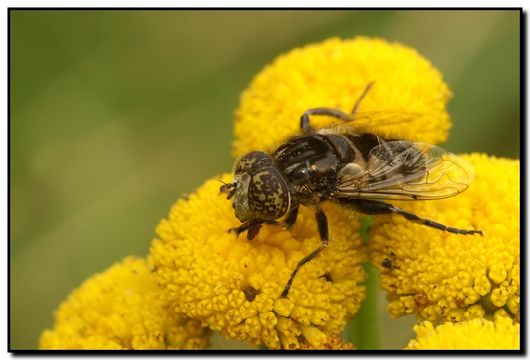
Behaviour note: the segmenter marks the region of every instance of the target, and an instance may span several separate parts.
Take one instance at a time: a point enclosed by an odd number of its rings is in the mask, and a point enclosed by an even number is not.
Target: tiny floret
[[[340,338],[332,338],[334,337],[328,339],[317,347],[315,347],[310,343],[305,341],[301,343],[300,348],[302,350],[354,350],[356,349],[354,345]]]

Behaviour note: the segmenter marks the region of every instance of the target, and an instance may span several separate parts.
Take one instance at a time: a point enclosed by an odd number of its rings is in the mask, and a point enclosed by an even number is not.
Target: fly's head
[[[220,191],[227,194],[227,199],[234,198],[233,207],[237,218],[242,222],[253,220],[271,221],[279,218],[287,213],[291,204],[291,196],[288,184],[275,166],[272,158],[264,152],[255,151],[247,154],[236,162],[234,182],[222,185]]]

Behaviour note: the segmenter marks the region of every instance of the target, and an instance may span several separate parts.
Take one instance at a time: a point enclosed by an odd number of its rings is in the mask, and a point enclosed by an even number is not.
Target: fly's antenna
[[[220,182],[225,185],[230,185],[228,184],[222,180],[218,178],[214,178],[214,180],[216,180]]]
[[[215,179],[223,184],[220,188],[220,193],[226,193],[227,195],[227,199],[231,199],[235,194],[236,183],[227,183],[222,180],[218,178],[215,178]]]

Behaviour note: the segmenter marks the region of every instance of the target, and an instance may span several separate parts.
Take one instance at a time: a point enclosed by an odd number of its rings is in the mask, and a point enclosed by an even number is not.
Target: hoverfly
[[[280,296],[286,297],[299,269],[317,256],[329,245],[328,222],[320,203],[331,201],[358,212],[371,215],[397,214],[411,221],[447,232],[464,235],[483,234],[481,230],[468,230],[455,228],[427,219],[388,203],[382,200],[427,200],[451,197],[465,190],[472,180],[473,170],[469,165],[455,155],[433,145],[416,142],[382,138],[373,134],[355,131],[362,125],[374,120],[375,115],[364,116],[357,113],[359,103],[374,83],[370,83],[359,98],[350,114],[331,108],[314,108],[303,112],[300,121],[301,133],[288,139],[271,153],[252,151],[236,161],[234,182],[221,185],[220,191],[227,194],[227,199],[234,198],[233,207],[237,218],[242,222],[241,226],[229,230],[239,235],[246,230],[249,241],[255,237],[263,224],[275,224],[289,228],[296,223],[299,206],[313,207],[321,241],[319,247],[299,261]],[[310,125],[311,115],[323,115],[335,118],[341,121],[339,125],[315,129]],[[387,124],[393,122],[380,117],[375,124]]]

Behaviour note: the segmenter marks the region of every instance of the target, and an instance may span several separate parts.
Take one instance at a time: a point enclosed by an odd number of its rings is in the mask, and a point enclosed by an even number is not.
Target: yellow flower
[[[254,344],[263,344],[269,348],[301,348],[305,342],[316,348],[323,347],[339,335],[348,319],[357,311],[365,293],[364,287],[358,284],[366,278],[361,266],[366,257],[361,247],[362,243],[356,232],[358,228],[357,219],[348,217],[341,209],[330,204],[324,208],[328,215],[331,244],[321,255],[301,268],[293,283],[288,298],[281,298],[281,293],[298,261],[319,246],[320,240],[312,211],[301,207],[296,225],[289,231],[273,225],[264,225],[257,237],[250,242],[243,233],[238,237],[226,231],[241,224],[234,215],[231,203],[219,190],[221,183],[211,179],[187,199],[180,199],[170,211],[169,218],[161,222],[157,228],[158,238],[152,242],[150,260],[154,267],[154,273],[163,291],[163,297],[175,311],[183,313],[227,337],[249,341]],[[222,177],[225,182],[232,179],[230,174]]]
[[[482,319],[474,319],[456,323],[448,322],[438,326],[435,328],[431,322],[427,321],[416,325],[413,330],[417,333],[417,338],[410,341],[405,349],[427,350],[432,349],[439,350],[458,349],[462,350],[497,349],[511,349],[516,350],[520,349],[520,325],[508,317],[500,316],[493,321]]]
[[[266,150],[298,131],[300,115],[308,109],[319,107],[333,107],[349,113],[358,99],[369,83],[374,82],[366,97],[362,101],[359,108],[360,112],[380,112],[392,114],[391,125],[373,128],[380,116],[373,114],[374,120],[365,130],[391,138],[420,141],[434,144],[445,140],[451,124],[445,106],[451,95],[439,71],[413,49],[402,45],[375,38],[358,37],[350,40],[333,39],[293,50],[281,56],[255,76],[250,85],[241,95],[240,104],[236,114],[234,155],[239,156],[253,150]],[[311,120],[317,127],[337,121],[329,118],[313,116]],[[414,121],[405,121],[410,114],[414,114]]]
[[[157,298],[158,288],[144,259],[129,257],[103,272],[89,279],[62,303],[55,315],[55,326],[53,330],[45,330],[40,336],[40,349],[205,349],[208,345],[210,332],[203,328],[197,320],[192,320],[172,311]]]
[[[520,280],[519,161],[491,157],[481,154],[461,156],[475,167],[475,179],[467,190],[457,196],[442,200],[430,201],[402,202],[398,205],[420,216],[426,217],[450,226],[466,229],[481,229],[485,235],[455,235],[410,222],[399,216],[379,217],[374,226],[370,243],[372,262],[381,269],[381,285],[388,293],[388,311],[394,316],[412,313],[419,314],[422,318],[433,321],[459,321],[472,318],[489,317],[496,312],[506,312],[519,322],[520,294]]]
[[[301,342],[300,347],[301,350],[355,350],[354,345],[339,338],[329,337],[326,342],[317,347],[312,346],[309,342]]]

